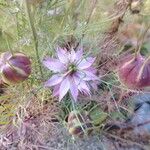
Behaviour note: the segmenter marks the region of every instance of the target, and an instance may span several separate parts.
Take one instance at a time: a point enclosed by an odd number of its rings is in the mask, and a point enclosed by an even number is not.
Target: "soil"
[[[30,146],[31,149],[20,147],[20,145],[18,149],[18,146],[14,144],[15,145],[10,145],[10,147],[8,148],[0,148],[0,150],[149,150],[149,148],[144,145],[140,144],[135,142],[127,141],[118,137],[118,139],[116,139],[109,136],[103,135],[99,136],[101,135],[92,136],[82,139],[75,138],[71,137],[68,133],[64,128],[60,127],[59,131],[57,134],[53,135],[54,134],[48,136],[44,145],[41,145],[36,148],[31,148]],[[115,137],[117,138],[117,136]]]

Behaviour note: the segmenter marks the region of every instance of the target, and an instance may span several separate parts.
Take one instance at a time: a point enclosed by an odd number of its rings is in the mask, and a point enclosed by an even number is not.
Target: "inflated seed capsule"
[[[70,134],[74,136],[82,138],[82,137],[87,136],[93,131],[93,126],[91,122],[91,120],[88,114],[86,113],[88,112],[85,112],[73,111],[69,113],[68,120],[68,129]]]
[[[130,7],[130,11],[134,14],[136,14],[140,13],[141,9],[142,9],[143,3],[141,0],[132,0]]]
[[[145,57],[140,54],[136,55],[138,56],[132,55],[126,56],[122,62],[120,64],[118,68],[118,75],[121,82],[129,88],[132,89],[138,89],[150,86],[150,61],[145,59]]]
[[[15,84],[25,80],[28,78],[31,72],[31,64],[30,60],[25,54],[18,52],[13,54],[9,52],[5,52],[1,54],[0,59],[0,70],[2,79],[5,83],[10,84]]]

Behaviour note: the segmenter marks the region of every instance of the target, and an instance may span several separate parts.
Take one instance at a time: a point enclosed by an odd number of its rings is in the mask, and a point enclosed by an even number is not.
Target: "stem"
[[[86,21],[86,26],[82,34],[81,38],[77,44],[76,45],[74,49],[76,50],[80,44],[83,39],[84,39],[86,30],[91,19],[94,11],[96,7],[96,5],[98,1],[96,0],[95,0],[93,4],[92,5],[91,11]]]
[[[82,124],[86,125],[86,121],[82,113],[80,114],[79,112],[79,114],[83,122],[83,124],[82,123],[79,118],[78,115],[78,113],[74,113],[76,114],[75,115],[79,124],[80,124],[80,126],[86,136],[87,136],[86,130],[85,130],[83,126],[84,125]],[[72,100],[71,95],[70,97],[71,99],[73,111],[75,111],[76,112],[77,110],[76,106],[73,99]],[[87,125],[86,128],[88,128]]]
[[[10,42],[9,42],[7,33],[4,34],[6,35],[4,35],[7,46],[12,55],[13,55],[13,50],[11,48]]]
[[[27,13],[28,15],[29,22],[31,29],[34,43],[34,47],[36,54],[37,59],[39,66],[39,70],[42,78],[43,78],[43,74],[41,65],[39,53],[38,48],[38,42],[37,35],[33,20],[31,12],[30,5],[28,2],[28,0],[25,0]]]

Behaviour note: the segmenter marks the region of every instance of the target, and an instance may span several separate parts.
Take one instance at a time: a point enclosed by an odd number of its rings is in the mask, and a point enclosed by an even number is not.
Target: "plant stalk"
[[[42,78],[43,78],[43,74],[41,65],[39,53],[38,48],[38,44],[37,33],[35,28],[34,23],[31,12],[30,4],[29,4],[28,0],[25,0],[26,5],[26,9],[29,21],[29,22],[31,29],[32,34],[34,43],[34,47],[36,54],[37,59],[39,66],[39,70]]]
[[[91,19],[93,15],[94,11],[96,7],[96,5],[98,1],[96,0],[95,0],[92,5],[92,7],[89,15],[86,21],[86,26],[82,34],[81,38],[77,44],[76,45],[74,49],[76,50],[80,44],[83,39],[84,39],[86,30]]]

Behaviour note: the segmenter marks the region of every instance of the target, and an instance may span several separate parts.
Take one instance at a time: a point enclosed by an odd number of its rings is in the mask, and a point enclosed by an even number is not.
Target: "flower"
[[[83,56],[83,52],[82,48],[80,49],[76,52],[72,49],[70,52],[65,49],[59,48],[58,47],[56,51],[57,53],[57,59],[48,57],[44,58],[43,63],[45,67],[46,67],[55,73],[45,84],[46,87],[53,87],[53,95],[55,96],[59,96],[59,100],[61,101],[64,96],[70,91],[70,93],[72,97],[76,102],[79,92],[83,94],[90,95],[90,89],[91,87],[96,88],[97,83],[95,82],[99,80],[97,76],[95,75],[96,73],[96,71],[92,66],[95,60],[95,58],[91,57],[84,58]]]
[[[9,52],[5,52],[0,55],[0,71],[2,78],[3,81],[8,84],[15,84],[25,80],[26,79],[27,79],[31,72],[31,64],[30,60],[25,54],[18,52],[13,54]]]

